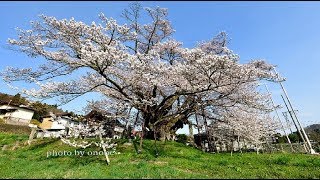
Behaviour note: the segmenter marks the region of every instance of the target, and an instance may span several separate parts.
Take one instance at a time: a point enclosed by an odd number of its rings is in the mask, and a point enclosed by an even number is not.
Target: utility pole
[[[288,110],[290,115],[292,113],[292,114],[298,123],[298,125],[299,125],[302,132],[302,134],[304,137],[307,143],[309,150],[309,151],[311,154],[315,154],[315,151],[313,149],[309,139],[304,130],[304,129],[301,124],[293,108],[292,104],[284,87],[282,84],[282,81],[278,81],[278,82],[280,85],[285,95],[290,107],[291,111],[291,113],[290,112],[289,108]],[[274,67],[274,72],[276,73],[278,78],[279,78],[279,74],[276,71]],[[282,98],[284,99],[283,96]]]
[[[289,109],[289,108],[282,94],[281,96],[282,98],[286,107],[293,122],[297,130],[297,131],[301,138],[303,142],[303,146],[306,152],[307,152],[309,151],[307,147],[306,146],[306,141],[301,131],[300,130],[300,129],[297,124],[290,110]]]
[[[286,132],[285,133],[285,129],[282,123],[279,115],[274,102],[272,96],[272,95],[269,90],[267,86],[267,84],[264,84],[267,91],[270,96],[271,101],[272,103],[273,109],[276,113],[278,120],[285,135],[289,144],[290,144],[292,152],[294,151],[293,147],[289,138]]]
[[[286,112],[282,112],[284,118],[285,118],[287,126],[290,131],[291,134],[293,134],[293,132],[291,128],[292,124],[291,126],[290,121],[287,113],[289,113],[287,110]],[[299,110],[294,110],[297,111]]]

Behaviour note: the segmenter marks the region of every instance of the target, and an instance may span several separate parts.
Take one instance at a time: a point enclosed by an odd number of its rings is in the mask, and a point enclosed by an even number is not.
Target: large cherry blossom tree
[[[276,76],[272,71],[273,66],[262,60],[256,60],[243,64],[239,62],[239,56],[226,47],[228,41],[226,33],[222,32],[212,39],[198,44],[193,48],[184,48],[182,42],[175,41],[172,37],[174,31],[168,18],[168,10],[163,8],[143,8],[138,4],[132,4],[122,14],[128,24],[119,24],[115,19],[106,17],[103,13],[100,14],[101,23],[86,24],[73,18],[59,20],[54,17],[41,15],[40,20],[31,22],[31,30],[18,29],[18,37],[7,41],[15,48],[33,58],[41,57],[46,59],[46,63],[40,65],[36,68],[17,68],[9,67],[2,75],[7,82],[22,81],[37,84],[39,88],[22,90],[25,94],[38,98],[57,98],[63,104],[90,92],[97,92],[106,97],[100,101],[91,102],[90,107],[98,108],[102,111],[117,110],[112,112],[116,116],[123,116],[132,109],[131,113],[137,112],[143,123],[144,134],[162,138],[167,133],[174,132],[184,124],[192,124],[190,118],[197,114],[213,121],[226,121],[235,123],[243,120],[255,122],[254,119],[262,117],[257,115],[247,118],[248,113],[239,118],[233,116],[252,109],[262,111],[270,109],[270,103],[266,100],[265,95],[257,91],[258,80],[275,80]],[[150,23],[140,24],[140,18],[148,16]],[[61,80],[64,76],[73,77],[73,80]],[[73,75],[82,72],[81,76]],[[243,122],[238,126],[246,126]],[[270,121],[267,117],[264,121]]]

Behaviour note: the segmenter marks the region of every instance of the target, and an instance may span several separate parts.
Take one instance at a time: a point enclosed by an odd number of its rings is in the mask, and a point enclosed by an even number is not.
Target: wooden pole
[[[31,143],[33,139],[37,129],[37,127],[31,127],[31,132],[29,136],[28,145],[31,145]]]
[[[101,131],[99,132],[99,136],[101,144],[101,145],[103,149],[108,166],[110,164],[110,160],[109,159],[108,154],[105,147],[103,138],[102,137]]]

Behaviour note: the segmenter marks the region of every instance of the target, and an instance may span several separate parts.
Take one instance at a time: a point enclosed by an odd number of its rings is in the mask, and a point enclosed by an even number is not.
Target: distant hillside
[[[28,100],[24,97],[22,97],[19,93],[15,95],[11,95],[3,93],[0,93],[0,104],[8,104],[17,106],[22,105],[23,105],[27,106],[31,108],[35,111],[34,115],[32,119],[42,120],[41,119],[41,117],[49,114],[49,112],[52,112],[56,114],[59,113],[70,113],[73,115],[75,115],[75,113],[66,111],[61,110],[63,109],[58,108],[58,106],[57,104],[53,105],[48,104],[39,102],[40,101],[33,102]]]
[[[315,142],[316,142],[320,143],[320,124],[313,124],[311,125],[304,128],[304,129],[310,140],[310,141]],[[301,142],[303,141],[300,136],[298,132],[297,131],[293,131],[295,132],[288,134],[288,136],[290,140],[292,143]],[[287,141],[287,139],[285,135],[281,135],[279,132],[278,134],[276,134],[277,139],[277,143],[286,143]]]
[[[320,142],[320,124],[315,124],[311,125],[305,128],[305,130],[308,135],[311,141],[312,140],[318,142]]]
[[[0,93],[0,103],[2,104],[4,103],[8,104],[10,103],[12,105],[27,105],[25,106],[29,105],[30,102],[25,98],[20,95],[19,93],[13,96],[13,95],[6,94],[4,93]]]
[[[314,125],[307,126],[305,129],[305,131],[319,131],[320,129],[320,124],[312,124]]]

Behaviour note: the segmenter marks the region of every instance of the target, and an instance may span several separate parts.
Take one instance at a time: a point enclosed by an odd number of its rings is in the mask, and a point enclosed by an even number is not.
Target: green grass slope
[[[53,139],[48,139],[38,140],[30,146],[22,144],[28,139],[25,135],[16,135],[2,132],[0,135],[0,148],[4,145],[11,146],[20,142],[21,147],[15,150],[0,150],[0,178],[315,178],[320,179],[320,156],[301,154],[276,154],[234,153],[231,157],[230,153],[209,154],[176,142],[157,142],[159,157],[155,157],[155,152],[153,146],[154,141],[144,140],[144,150],[141,154],[137,154],[133,145],[127,147],[124,140],[120,140],[116,149],[121,154],[114,154],[110,155],[111,164],[107,166],[103,155],[91,155],[79,156],[75,155],[67,156],[52,156],[46,157],[48,152],[59,152],[65,151],[74,152],[75,150],[88,152],[101,151],[99,148],[95,147],[84,149],[79,149],[68,146],[64,144],[59,140]]]

